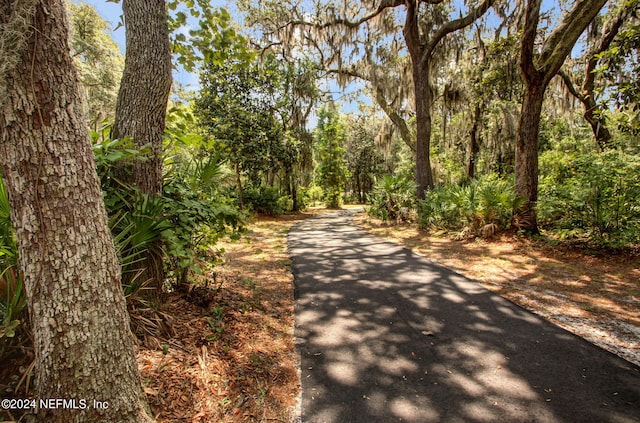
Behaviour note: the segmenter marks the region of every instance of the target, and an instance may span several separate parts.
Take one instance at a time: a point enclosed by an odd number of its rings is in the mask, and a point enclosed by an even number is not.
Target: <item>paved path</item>
[[[302,422],[353,422],[640,422],[640,368],[590,344],[505,300],[463,277],[401,247],[370,235],[350,223],[353,211],[342,211],[312,218],[297,224],[290,232],[289,245],[296,285],[296,340],[301,358],[302,397]]]

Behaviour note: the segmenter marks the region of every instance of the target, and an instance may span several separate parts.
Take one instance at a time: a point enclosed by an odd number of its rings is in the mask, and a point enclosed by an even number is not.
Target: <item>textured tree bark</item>
[[[126,47],[125,66],[117,101],[116,114],[112,136],[116,138],[131,137],[137,147],[149,146],[151,150],[145,161],[137,160],[124,166],[119,175],[126,182],[138,187],[141,192],[154,196],[162,195],[162,143],[167,105],[172,82],[171,55],[167,23],[166,0],[123,0],[123,9],[126,31]],[[155,245],[147,251],[144,272],[139,276],[142,281],[150,280],[154,288],[151,300],[160,301],[164,278],[163,265],[160,245]],[[126,272],[125,276],[134,274],[137,272]]]
[[[120,282],[120,270],[108,223],[91,147],[86,130],[76,74],[69,52],[65,6],[62,0],[20,1],[0,0],[1,58],[11,57],[14,62],[0,73],[0,90],[5,94],[0,101],[0,164],[8,193],[30,311],[36,356],[37,398],[75,400],[75,406],[85,409],[39,409],[36,420],[44,422],[152,422],[140,381],[125,302]],[[10,36],[23,36],[21,42],[11,42]],[[94,399],[109,407],[94,407]]]
[[[406,6],[407,10],[404,31],[404,37],[412,62],[412,75],[414,84],[415,96],[416,126],[416,143],[415,147],[416,161],[416,171],[417,199],[424,200],[426,191],[433,187],[433,179],[430,162],[430,151],[431,129],[431,109],[433,101],[429,78],[429,68],[433,47],[427,45],[421,41],[418,19],[418,3],[414,1],[407,1]]]
[[[434,183],[430,162],[430,140],[431,142],[432,120],[431,109],[433,101],[433,97],[428,76],[428,70],[421,69],[419,59],[414,66],[413,75],[415,87],[416,125],[416,173],[417,195],[418,199],[425,199],[425,192],[432,188]]]
[[[514,215],[513,226],[519,229],[523,229],[533,233],[539,233],[537,222],[536,209],[538,194],[538,149],[539,125],[546,86],[533,84],[526,88],[525,95],[522,106],[522,110],[516,142],[515,169],[516,192],[523,200],[523,204]]]
[[[536,209],[538,180],[538,145],[539,125],[544,94],[551,79],[556,75],[581,34],[599,12],[607,0],[584,0],[574,3],[572,10],[565,15],[560,23],[545,40],[539,54],[533,54],[542,0],[528,0],[525,11],[526,15],[520,50],[520,67],[525,86],[525,93],[516,143],[515,187],[518,196],[523,203],[514,211],[513,226],[534,234],[539,233],[537,222]]]

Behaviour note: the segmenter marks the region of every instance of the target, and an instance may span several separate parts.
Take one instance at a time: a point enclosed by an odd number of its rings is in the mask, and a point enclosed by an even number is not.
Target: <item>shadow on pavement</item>
[[[372,236],[350,223],[352,212],[339,212],[319,216],[297,224],[290,232],[289,245],[296,285],[296,340],[301,358],[302,398],[302,421],[307,422],[634,422],[640,421],[640,369],[633,365],[553,325],[486,290],[482,286],[405,249]]]

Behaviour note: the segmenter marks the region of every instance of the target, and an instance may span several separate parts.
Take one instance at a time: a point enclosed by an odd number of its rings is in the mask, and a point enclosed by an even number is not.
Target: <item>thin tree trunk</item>
[[[469,180],[475,178],[476,165],[476,161],[479,150],[478,132],[479,122],[481,115],[481,108],[479,104],[476,104],[474,112],[474,120],[473,125],[470,132],[470,140],[468,156],[467,171],[467,176]]]
[[[242,182],[241,177],[241,172],[239,163],[236,163],[235,167],[236,179],[238,193],[240,209],[244,209],[243,190]]]
[[[449,149],[449,147],[447,144],[447,113],[448,115],[447,106],[447,100],[446,95],[443,95],[442,102],[442,148]]]
[[[293,176],[291,178],[291,187],[292,207],[292,211],[296,213],[300,211],[300,206],[298,198],[298,187],[297,183],[296,178],[297,177]]]
[[[125,65],[116,107],[116,116],[112,131],[114,138],[132,137],[137,148],[149,147],[151,151],[144,160],[138,160],[125,164],[119,173],[120,178],[138,188],[143,193],[153,196],[162,196],[162,140],[165,127],[165,120],[167,104],[172,82],[171,55],[167,23],[166,0],[123,0],[123,9],[126,31],[126,50]],[[160,303],[164,278],[164,274],[161,243],[157,242],[148,249],[143,263],[144,269],[139,277],[143,281],[149,280],[154,288],[150,299]],[[126,271],[125,276],[136,275],[137,271]]]
[[[1,45],[2,71],[0,77],[0,163],[8,193],[29,306],[36,357],[37,398],[46,399],[75,399],[77,408],[39,409],[37,420],[54,423],[111,421],[126,422],[152,422],[140,381],[120,278],[120,270],[108,222],[91,147],[86,130],[76,74],[69,52],[65,4],[60,0],[22,1],[0,0]],[[94,400],[102,402],[103,407],[94,408]],[[23,39],[16,42],[10,38],[17,35]]]
[[[609,145],[612,139],[612,136],[607,126],[606,122],[601,113],[602,111],[596,103],[592,95],[590,95],[584,99],[583,104],[585,111],[583,115],[591,127],[598,147],[600,151],[605,150]]]

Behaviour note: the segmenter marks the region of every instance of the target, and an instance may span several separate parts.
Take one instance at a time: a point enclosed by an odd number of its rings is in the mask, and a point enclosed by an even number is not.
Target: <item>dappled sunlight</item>
[[[582,391],[582,368],[608,366],[613,358],[603,352],[593,361],[590,350],[568,333],[561,332],[532,314],[489,292],[480,285],[438,266],[407,249],[371,237],[343,219],[324,215],[299,223],[289,235],[298,304],[296,336],[305,340],[299,344],[302,361],[301,378],[304,392],[313,392],[303,396],[303,421],[381,421],[458,421],[463,422],[527,421],[534,417],[546,422],[567,421],[567,404],[583,401],[604,401],[606,384]],[[571,377],[557,381],[557,374],[567,374],[567,369],[575,369]],[[607,376],[607,384],[619,383],[615,376]],[[599,416],[583,414],[582,418],[601,420]]]
[[[357,386],[359,382],[359,377],[358,373],[354,367],[355,363],[348,363],[334,362],[329,364],[325,367],[329,376],[338,382],[344,385]]]
[[[623,324],[640,326],[640,258],[631,254],[610,255],[606,254],[590,255],[575,249],[550,245],[544,242],[515,236],[504,236],[488,241],[478,239],[460,241],[419,231],[415,225],[407,224],[391,226],[371,219],[361,214],[355,220],[370,231],[392,239],[414,249],[418,253],[482,283],[487,288],[514,302],[615,353],[640,364],[640,338],[631,336],[620,330]]]

